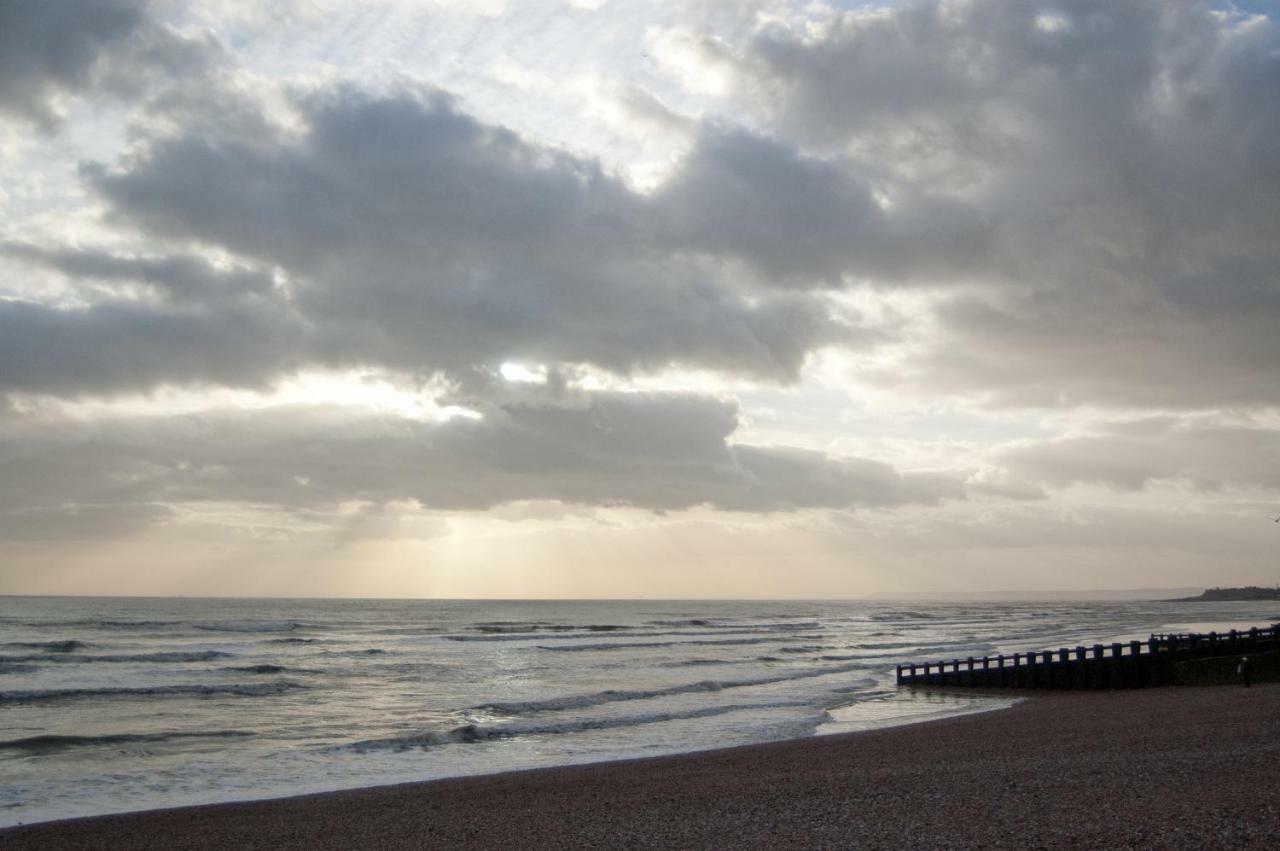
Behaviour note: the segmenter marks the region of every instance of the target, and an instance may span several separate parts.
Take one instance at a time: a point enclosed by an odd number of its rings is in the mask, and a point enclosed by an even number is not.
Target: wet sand
[[[0,832],[0,849],[411,848],[473,849],[666,848],[1153,848],[1280,849],[1280,684],[1251,687],[1169,688],[1137,691],[1040,694],[1010,709],[905,727],[660,758],[475,777],[265,801],[168,810],[50,823]]]

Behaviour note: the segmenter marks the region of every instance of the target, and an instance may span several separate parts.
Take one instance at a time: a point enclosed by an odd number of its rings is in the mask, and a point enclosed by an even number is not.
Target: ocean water
[[[894,663],[1144,638],[1151,631],[1280,621],[1276,603],[1114,603],[966,604],[865,602],[558,602],[0,598],[0,825],[165,806],[247,799],[525,768],[662,754],[872,728],[1008,705],[1008,698],[898,694],[894,684]]]

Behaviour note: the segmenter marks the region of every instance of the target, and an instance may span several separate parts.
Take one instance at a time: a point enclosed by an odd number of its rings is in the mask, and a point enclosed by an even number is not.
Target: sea
[[[1145,638],[1152,632],[1231,628],[1280,621],[1278,603],[1062,602],[1051,603],[592,601],[283,600],[0,597],[0,825],[201,803],[255,799],[400,782],[667,754],[876,728],[999,708],[1013,701],[1008,697],[923,693],[894,687],[895,664]]]

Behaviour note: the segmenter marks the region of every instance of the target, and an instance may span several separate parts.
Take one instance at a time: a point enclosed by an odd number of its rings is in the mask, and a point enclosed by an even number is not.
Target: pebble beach
[[[445,780],[282,799],[154,811],[41,824],[0,831],[0,846],[7,849],[420,848],[479,849],[656,848],[1280,848],[1280,684],[1250,687],[1168,688],[1135,691],[1039,694],[1008,709],[916,725],[655,758]]]

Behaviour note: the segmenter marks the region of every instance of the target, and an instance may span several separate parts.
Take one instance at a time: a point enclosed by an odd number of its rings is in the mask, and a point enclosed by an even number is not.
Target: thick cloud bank
[[[91,517],[98,528],[114,515],[126,524],[182,505],[234,502],[274,506],[301,513],[332,510],[341,503],[416,502],[429,509],[477,510],[516,500],[557,500],[572,504],[629,506],[658,511],[708,505],[726,510],[763,512],[815,508],[886,507],[963,496],[963,479],[948,474],[900,474],[884,463],[784,448],[732,445],[726,441],[738,425],[737,406],[708,397],[600,393],[555,403],[531,402],[489,407],[482,418],[456,417],[442,423],[368,414],[337,407],[309,407],[262,412],[224,411],[192,416],[116,419],[65,427],[52,432],[27,422],[0,429],[0,467],[7,485],[0,492],[0,527],[18,534],[31,520],[39,530],[78,529]]]

